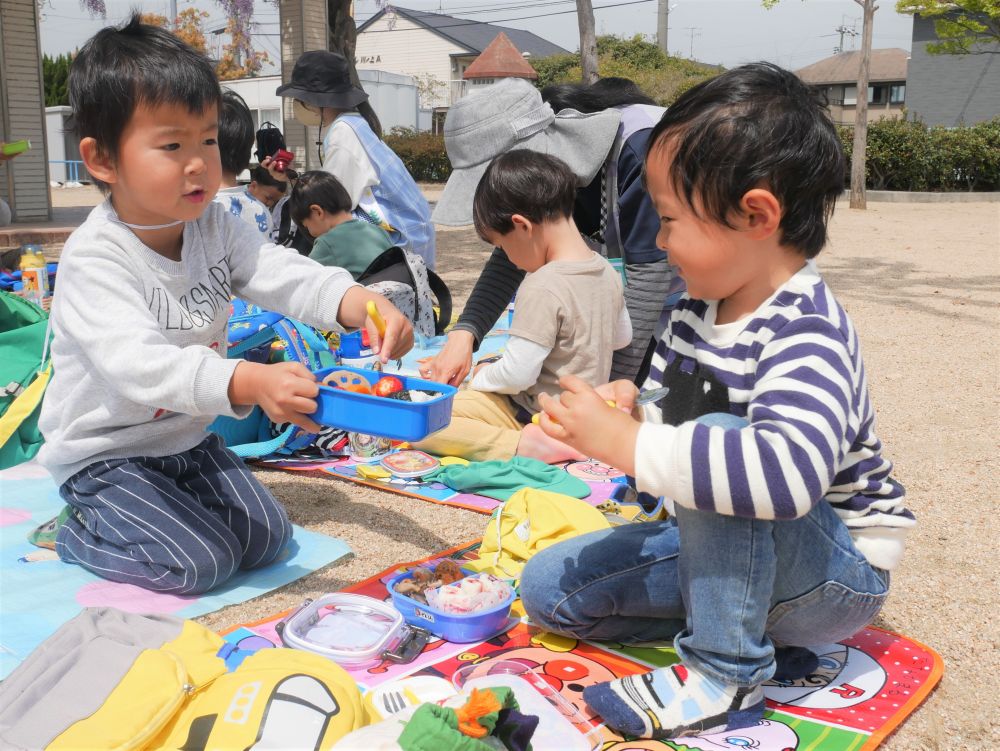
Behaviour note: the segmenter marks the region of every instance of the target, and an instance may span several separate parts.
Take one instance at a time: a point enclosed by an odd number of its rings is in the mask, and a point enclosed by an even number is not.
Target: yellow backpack
[[[266,649],[246,657],[232,673],[227,670],[235,649],[219,636],[194,622],[169,616],[141,616],[109,608],[88,608],[45,641],[0,686],[0,748],[21,749],[329,749],[344,735],[368,723],[358,687],[345,670],[319,655],[288,649]]]
[[[527,560],[536,553],[558,542],[586,533],[609,528],[610,524],[601,512],[587,502],[563,494],[531,488],[523,488],[515,493],[496,510],[490,519],[480,547],[478,561],[463,562],[463,566],[471,570],[488,572],[500,578],[518,579]]]

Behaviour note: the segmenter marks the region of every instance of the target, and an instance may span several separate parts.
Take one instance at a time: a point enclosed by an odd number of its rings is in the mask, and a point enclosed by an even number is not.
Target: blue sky
[[[860,47],[861,9],[853,0],[783,0],[777,7],[766,11],[758,0],[671,0],[669,44],[672,53],[730,67],[746,61],[767,60],[794,70],[831,55],[839,41],[838,26],[856,27],[858,37],[844,37],[844,50]],[[430,0],[404,0],[403,7],[434,11],[529,30],[570,50],[578,47],[578,29],[574,12],[520,20],[507,20],[574,9],[572,1],[557,5],[553,0]],[[166,15],[167,1],[106,0],[109,20],[91,19],[76,0],[48,0],[44,6],[41,34],[43,51],[52,55],[77,48],[103,25],[122,20],[133,7]],[[598,33],[655,35],[657,0],[599,10],[601,5],[612,5],[625,0],[593,0]],[[883,0],[875,16],[873,46],[877,48],[898,47],[909,51],[912,19],[895,13],[893,0]],[[278,16],[275,4],[257,0],[255,45],[274,59],[278,59]],[[210,0],[177,0],[179,10],[194,5],[210,12],[208,27],[224,25],[224,16],[219,6]],[[361,21],[377,11],[376,0],[356,0],[356,14]],[[487,11],[502,5],[503,10]]]

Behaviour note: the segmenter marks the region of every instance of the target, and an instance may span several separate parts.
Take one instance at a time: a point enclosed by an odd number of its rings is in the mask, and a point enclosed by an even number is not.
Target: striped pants
[[[271,563],[287,545],[293,531],[284,508],[213,432],[200,445],[178,455],[100,461],[75,474],[60,487],[61,497],[76,510],[58,533],[55,549],[62,560],[79,565],[106,579],[175,594],[192,595],[206,592],[226,582],[238,569],[250,569]]]

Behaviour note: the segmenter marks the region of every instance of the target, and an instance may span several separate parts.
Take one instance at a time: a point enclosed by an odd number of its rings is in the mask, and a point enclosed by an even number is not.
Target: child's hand
[[[419,369],[422,377],[429,380],[453,386],[459,387],[471,369],[474,338],[471,332],[464,330],[454,330],[448,333],[445,345],[437,355],[419,360]]]
[[[347,290],[342,299],[338,313],[338,322],[347,329],[357,329],[365,326],[369,333],[372,349],[379,352],[380,360],[385,363],[392,359],[399,359],[413,348],[414,340],[412,324],[396,307],[383,296],[373,292],[362,286],[354,286]],[[367,310],[369,301],[374,302],[378,312],[385,325],[385,335],[381,335]]]
[[[323,429],[308,416],[318,408],[315,399],[318,394],[318,386],[314,375],[301,363],[286,362],[267,365],[245,361],[237,366],[230,381],[229,392],[230,402],[235,405],[258,404],[274,423],[290,422],[313,434]]]
[[[385,304],[378,304],[378,313],[384,323],[384,335],[370,315],[367,319],[365,325],[369,333],[373,351],[378,351],[382,364],[386,363],[391,359],[399,359],[413,348],[414,340],[412,323],[396,308],[386,301]]]
[[[566,390],[557,399],[543,394],[538,399],[543,412],[538,424],[547,435],[571,446],[586,455],[595,458],[634,476],[634,455],[639,423],[621,409],[626,405],[617,399],[628,399],[626,387],[606,384],[612,388],[600,393],[577,376],[563,376],[558,383]],[[620,406],[612,407],[607,403],[613,397]],[[635,397],[633,393],[631,397],[633,405]]]
[[[636,408],[636,399],[640,391],[632,381],[622,379],[597,386],[595,390],[602,398],[615,404],[616,408],[628,414],[632,414]]]

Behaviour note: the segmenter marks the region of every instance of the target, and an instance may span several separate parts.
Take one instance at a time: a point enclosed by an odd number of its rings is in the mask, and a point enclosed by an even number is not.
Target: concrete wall
[[[963,124],[970,125],[1000,116],[1000,44],[994,54],[950,55],[930,55],[926,50],[926,43],[938,41],[931,20],[915,15],[913,27],[913,41],[907,76],[907,111],[930,126],[939,125],[951,127]]]
[[[359,69],[358,74],[362,87],[369,95],[369,101],[376,113],[385,134],[395,127],[419,129],[419,98],[416,83],[413,77],[379,70]]]
[[[52,218],[49,191],[49,173],[46,154],[46,136],[43,106],[43,92],[37,6],[33,0],[0,0],[0,140],[11,141],[26,138],[32,142],[32,149],[12,160],[0,163],[0,197],[10,204],[15,222],[46,220]]]

